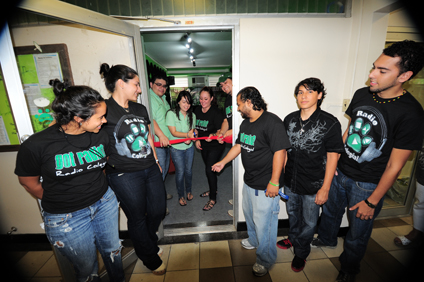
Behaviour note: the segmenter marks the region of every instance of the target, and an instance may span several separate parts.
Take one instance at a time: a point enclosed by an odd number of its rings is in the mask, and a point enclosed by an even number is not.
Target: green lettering
[[[63,156],[61,155],[56,155],[55,157],[56,169],[59,170],[63,168]]]
[[[247,135],[243,133],[240,133],[240,140],[241,142],[251,146],[255,146],[254,145],[256,139],[256,136],[254,135]]]
[[[80,165],[83,165],[84,163],[84,153],[82,152],[77,152],[76,155],[77,153],[77,157]]]

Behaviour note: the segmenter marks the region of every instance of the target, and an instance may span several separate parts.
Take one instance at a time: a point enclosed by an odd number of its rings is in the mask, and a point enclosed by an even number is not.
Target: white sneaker
[[[253,266],[252,270],[254,275],[257,276],[261,277],[262,276],[266,275],[268,271],[265,267],[257,263],[256,262]]]
[[[233,199],[231,199],[228,201],[230,205],[233,205]]]
[[[228,215],[232,217],[234,217],[234,211],[232,210],[228,210]]]
[[[249,250],[257,248],[253,246],[249,243],[249,242],[247,238],[245,240],[244,238],[241,242],[242,247]]]

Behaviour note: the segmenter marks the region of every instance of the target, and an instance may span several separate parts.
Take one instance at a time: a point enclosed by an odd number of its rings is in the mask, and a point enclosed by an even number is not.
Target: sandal
[[[155,275],[164,275],[166,271],[166,267],[165,263],[162,262],[161,266],[154,270],[152,270],[152,273]]]
[[[208,197],[210,193],[210,191],[205,191],[207,192],[203,192],[201,195],[200,193],[200,197]]]
[[[188,193],[187,194],[187,200],[189,201],[193,200],[194,197],[192,193],[190,192]]]
[[[396,238],[395,236],[394,243],[398,246],[406,246],[412,243],[413,242],[404,236],[397,236]]]
[[[203,192],[201,195],[200,193],[200,197],[208,197],[210,195],[210,191],[205,191],[207,192]],[[218,192],[219,191],[216,191],[216,195]]]
[[[184,198],[185,197],[181,197],[179,200],[180,207],[181,206],[186,206],[187,204]]]
[[[217,202],[213,200],[209,200],[203,208],[204,211],[208,211],[212,209],[216,203]]]

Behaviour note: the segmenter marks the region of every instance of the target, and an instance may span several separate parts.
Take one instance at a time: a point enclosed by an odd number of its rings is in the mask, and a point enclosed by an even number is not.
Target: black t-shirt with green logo
[[[107,116],[106,114],[107,123],[103,127],[109,136],[110,144],[107,154],[109,157],[108,163],[113,166],[107,166],[106,173],[134,172],[145,169],[155,164],[155,160],[151,146],[148,140],[150,122],[147,110],[145,106],[141,104],[133,102],[129,102],[128,113],[112,98],[106,100],[107,108]]]
[[[283,122],[279,117],[272,113],[264,111],[260,117],[254,122],[250,122],[249,119],[245,119],[240,126],[240,130],[235,144],[240,144],[241,148],[241,156],[243,165],[245,170],[244,181],[249,187],[259,190],[265,190],[272,176],[272,166],[274,153],[281,150],[289,148],[290,144]],[[282,170],[279,185],[281,188],[284,184],[284,174]]]
[[[206,113],[203,113],[201,106],[197,106],[194,110],[196,117],[196,124],[195,128],[197,129],[199,137],[206,137],[217,132],[221,127],[223,121],[225,117],[222,111],[216,106],[212,105]],[[224,145],[215,140],[208,142],[204,140],[200,140],[202,149],[213,150],[222,150]]]
[[[370,92],[368,87],[356,91],[348,108],[346,114],[350,116],[351,120],[344,146],[345,149],[338,163],[338,168],[346,175],[353,180],[363,182],[368,182],[378,184],[382,175],[384,172],[393,148],[408,150],[416,150],[420,149],[422,144],[424,131],[424,113],[422,108],[418,101],[408,92],[396,99],[383,99]]]
[[[85,132],[79,135],[69,135],[59,130],[59,126],[56,124],[48,128],[29,137],[26,141],[21,144],[17,157],[15,174],[19,176],[42,176],[43,197],[41,203],[42,207],[46,212],[58,214],[76,211],[89,206],[93,204],[101,198],[108,189],[108,185],[103,170],[106,164],[106,152],[109,142],[106,132],[102,130],[98,133]]]

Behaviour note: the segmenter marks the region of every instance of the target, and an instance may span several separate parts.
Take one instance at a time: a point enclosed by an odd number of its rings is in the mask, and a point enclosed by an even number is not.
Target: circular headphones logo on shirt
[[[345,145],[346,152],[350,158],[355,159],[358,163],[369,162],[382,155],[382,150],[387,140],[387,127],[384,119],[381,113],[375,108],[368,106],[362,106],[355,109],[354,112],[355,114],[350,125]],[[376,137],[380,136],[378,141]],[[353,150],[352,153],[349,149]]]
[[[115,147],[119,155],[126,156],[129,158],[146,158],[151,152],[151,147],[148,141],[148,128],[145,124],[144,119],[131,115],[127,115],[122,117],[116,125],[113,134],[116,142]],[[123,136],[123,138],[119,138],[119,136]]]

